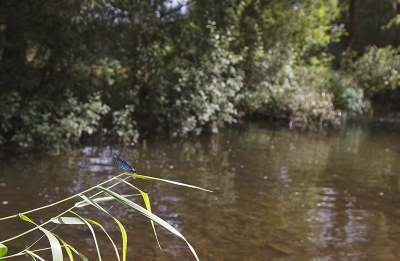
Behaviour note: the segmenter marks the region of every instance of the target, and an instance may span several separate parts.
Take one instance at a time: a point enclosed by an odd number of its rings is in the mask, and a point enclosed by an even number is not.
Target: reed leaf
[[[74,259],[69,245],[62,239],[57,235],[55,233],[54,236],[63,244],[65,251],[66,249],[67,254],[70,259],[70,261],[74,261]]]
[[[187,187],[201,190],[209,192],[214,192],[210,190],[209,190],[199,187],[196,186],[183,183],[169,180],[158,178],[147,176],[141,175],[134,173],[126,173],[128,172],[124,173],[124,174],[132,177],[146,180],[157,181],[170,183],[176,185],[183,186]]]
[[[91,201],[93,201],[97,203],[108,202],[106,201],[116,200],[112,197],[98,197],[96,198],[92,198]],[[75,205],[75,207],[82,208],[80,207],[84,207],[88,205],[92,205],[93,204],[89,203],[85,200],[78,202]],[[128,195],[122,195],[125,197],[129,197],[138,196],[141,194],[132,194]]]
[[[110,235],[107,232],[101,224],[93,220],[84,218],[80,216],[72,211],[70,211],[74,214],[78,216],[76,217],[58,217],[51,220],[55,223],[60,224],[86,224],[92,232],[95,242],[96,248],[98,252],[99,260],[101,260],[100,250],[99,249],[94,231],[91,225],[95,225],[101,228],[105,234],[106,234],[114,248],[118,260],[120,260],[120,257],[116,246]]]
[[[8,250],[7,246],[4,246],[6,245],[0,243],[0,258],[5,256],[6,255]],[[2,260],[1,258],[0,260]]]
[[[77,214],[71,211],[73,213],[78,216],[76,217],[57,217],[52,219],[52,223],[53,222],[57,224],[63,224],[74,225],[78,224],[83,225],[81,224],[87,225],[90,230],[92,234],[97,252],[99,260],[99,261],[103,260],[101,258],[100,250],[98,245],[97,238],[92,226],[91,225],[87,220],[81,217]]]
[[[60,243],[53,233],[48,230],[43,228],[44,227],[39,226],[34,222],[26,216],[23,214],[19,214],[19,217],[23,220],[31,223],[38,227],[46,236],[48,239],[49,240],[52,253],[53,261],[63,261],[63,256],[62,249]]]
[[[102,207],[95,201],[89,198],[84,195],[80,195],[80,197],[84,199],[85,202],[86,200],[86,203],[91,205],[108,214],[109,214],[108,211],[107,211]]]
[[[116,218],[113,216],[111,216],[118,225],[120,229],[122,238],[122,260],[125,261],[126,261],[127,251],[127,234],[125,229],[121,222]]]
[[[70,245],[68,245],[69,248],[84,261],[89,261],[89,259],[81,253],[79,252],[74,248]]]
[[[115,178],[122,183],[124,183],[139,191],[142,196],[143,199],[147,210],[152,213],[150,201],[148,194],[138,188],[130,183],[126,181],[119,178]],[[162,249],[160,244],[158,238],[154,224],[154,221],[150,219],[150,223],[151,223],[156,240],[158,245],[160,249]]]
[[[136,211],[157,223],[172,233],[178,236],[185,241],[192,253],[198,261],[199,261],[199,259],[194,249],[182,234],[178,231],[172,226],[161,218],[150,212],[141,206],[120,195],[119,194],[112,191],[99,186],[99,188],[105,192],[107,194],[113,197],[118,201],[123,204]]]
[[[74,248],[70,245],[66,243],[63,239],[58,236],[59,235],[54,234],[63,245],[65,249],[68,254],[71,261],[75,260],[74,259],[71,250],[76,254],[84,261],[89,261],[83,254],[79,252]]]

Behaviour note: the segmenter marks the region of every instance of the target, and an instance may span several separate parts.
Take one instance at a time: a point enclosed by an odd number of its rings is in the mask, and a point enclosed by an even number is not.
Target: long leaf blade
[[[25,215],[21,214],[19,214],[19,217],[23,220],[31,223],[38,227],[41,231],[45,234],[49,241],[52,253],[53,261],[63,261],[63,256],[62,249],[60,243],[56,237],[48,230],[43,228],[44,227],[39,226],[30,219]]]
[[[97,245],[97,241],[95,237],[94,231],[91,225],[90,224],[96,225],[96,226],[100,227],[107,236],[111,242],[113,246],[116,253],[117,259],[120,260],[120,257],[116,246],[110,235],[107,232],[101,224],[93,220],[84,218],[79,216],[75,217],[60,217],[54,218],[53,217],[52,222],[59,224],[77,225],[87,225],[92,232],[95,242]],[[96,247],[100,256],[100,252],[98,246],[96,246]],[[77,215],[77,214],[71,211],[73,213]],[[101,260],[101,257],[98,258]]]
[[[127,234],[125,229],[121,222],[113,216],[111,216],[118,225],[120,229],[122,238],[122,257],[123,261],[126,261],[127,251]]]
[[[93,200],[89,198],[84,195],[80,195],[80,197],[84,199],[85,202],[89,204],[108,214],[110,214],[107,211],[96,202]]]
[[[113,246],[116,253],[117,259],[120,260],[120,256],[119,255],[118,250],[114,242],[111,237],[104,228],[101,224],[93,220],[89,219],[84,219],[88,222],[101,228],[105,234],[106,234],[110,241]]]
[[[74,248],[70,245],[67,246],[76,254],[84,261],[89,261],[89,259],[81,253],[79,252]]]
[[[112,196],[118,201],[132,209],[151,219],[172,233],[178,236],[185,241],[192,253],[198,261],[199,261],[199,259],[194,249],[182,234],[178,231],[172,226],[168,223],[159,217],[143,208],[143,207],[127,199],[112,191],[99,186],[99,188],[109,195]]]
[[[92,234],[95,245],[97,251],[98,257],[100,261],[102,260],[101,257],[99,246],[98,244],[96,235],[91,224],[82,217],[72,211],[69,211],[72,213],[76,215],[78,217],[60,217],[54,218],[53,217],[52,222],[60,224],[85,224],[90,230]]]
[[[55,235],[59,241],[63,244],[65,251],[66,249],[67,254],[70,259],[70,261],[74,261],[74,260],[71,250],[69,246],[62,238],[57,235]]]
[[[97,203],[108,202],[106,201],[116,200],[112,197],[99,197],[95,198],[92,198],[91,200]],[[83,207],[88,205],[92,205],[93,204],[89,203],[85,200],[78,202],[75,205],[75,207]],[[141,194],[132,194],[128,195],[124,195],[124,197],[140,196],[139,195]]]
[[[77,225],[86,225],[86,224],[81,218],[75,217],[56,217],[58,218],[53,218],[52,221],[53,223],[60,224]]]
[[[209,192],[213,192],[213,191],[199,187],[196,186],[183,183],[169,180],[158,178],[147,176],[137,174],[133,173],[124,173],[127,175],[136,178],[147,180],[155,181],[159,181],[169,183],[176,185],[183,186],[187,187],[201,190]]]
[[[117,180],[130,186],[135,189],[139,191],[142,196],[143,199],[147,210],[152,213],[150,201],[148,194],[138,188],[130,183],[124,180],[117,178]],[[160,249],[162,249],[160,244],[158,238],[155,227],[154,222],[154,221],[150,219],[151,226],[152,226],[155,237],[158,245]]]

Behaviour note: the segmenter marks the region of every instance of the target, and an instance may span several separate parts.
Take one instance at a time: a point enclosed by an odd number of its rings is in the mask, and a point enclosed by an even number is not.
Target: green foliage
[[[213,132],[217,132],[219,127],[227,123],[235,122],[237,111],[234,105],[234,98],[237,93],[243,86],[243,73],[234,67],[241,61],[242,57],[229,50],[229,45],[234,40],[229,31],[227,33],[216,31],[214,23],[210,23],[207,27],[209,31],[207,41],[211,49],[210,53],[203,54],[198,57],[196,62],[190,64],[186,63],[178,65],[173,69],[177,79],[173,84],[170,93],[164,97],[171,100],[165,113],[167,118],[173,115],[170,120],[172,133],[174,135],[184,135],[194,131],[199,133],[203,126],[210,125]]]
[[[7,110],[1,112],[2,117],[6,119],[12,115],[12,120],[18,121],[20,126],[12,135],[11,140],[18,143],[22,147],[27,147],[33,145],[46,148],[61,149],[78,142],[81,137],[84,133],[91,134],[96,131],[102,116],[109,111],[109,107],[101,102],[99,94],[90,95],[87,102],[80,102],[77,97],[74,97],[71,92],[64,93],[65,101],[59,104],[54,109],[54,105],[50,100],[45,103],[33,100],[24,105],[23,109],[19,111],[18,115],[14,114],[9,114]],[[7,134],[7,129],[3,129]]]
[[[0,243],[0,258],[5,256],[7,254],[8,250],[8,249],[5,245]]]
[[[400,69],[400,56],[397,50],[390,46],[382,48],[377,48],[376,45],[368,48],[366,52],[360,57],[356,59],[348,65],[348,71],[354,78],[357,83],[364,91],[366,95],[370,97],[385,89],[395,89],[400,83],[400,77],[399,73]]]
[[[334,73],[331,82],[330,89],[334,96],[333,105],[334,103],[335,108],[339,109],[347,113],[348,116],[352,116],[361,115],[366,112],[370,109],[370,103],[365,99],[364,94],[364,90],[353,81],[349,76],[338,73]]]
[[[331,70],[332,57],[328,53],[328,47],[339,40],[345,41],[343,26],[335,24],[336,19],[348,26],[349,19],[346,14],[350,1],[326,0],[283,1],[277,0],[267,1],[249,0],[238,3],[232,0],[216,1],[171,2],[166,0],[156,1],[59,1],[6,1],[0,3],[0,74],[0,98],[5,101],[0,107],[0,144],[16,143],[23,147],[32,146],[59,149],[78,142],[84,137],[96,134],[115,136],[123,143],[130,144],[139,138],[159,133],[167,133],[173,136],[184,136],[205,130],[216,132],[225,125],[235,122],[244,115],[266,115],[276,117],[301,118],[309,123],[338,122],[339,110],[345,110],[352,116],[367,109],[364,96],[370,97],[387,86],[395,87],[397,83],[397,54],[387,49],[371,49],[348,67],[355,83],[363,88],[365,94],[346,80],[338,80]],[[384,0],[384,9],[392,12],[381,13],[381,23],[364,13],[376,6],[376,1],[366,1],[364,5],[357,4],[356,16],[364,18],[381,32],[381,26],[394,19],[394,0]],[[386,33],[393,35],[393,25]],[[96,101],[88,98],[96,94]]]
[[[117,111],[113,111],[113,124],[112,122],[113,127],[112,131],[117,134],[120,141],[126,144],[136,143],[138,138],[139,134],[137,130],[137,125],[134,119],[134,104],[126,105],[125,104],[125,108]]]

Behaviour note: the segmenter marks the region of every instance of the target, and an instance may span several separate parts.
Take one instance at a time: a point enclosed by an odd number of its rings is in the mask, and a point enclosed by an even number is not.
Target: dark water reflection
[[[241,129],[229,130],[217,135],[196,137],[177,141],[166,140],[149,142],[146,147],[128,148],[116,147],[87,147],[67,155],[51,156],[44,154],[32,154],[13,156],[3,153],[0,165],[0,216],[14,214],[62,199],[99,183],[121,172],[115,165],[112,158],[113,153],[119,155],[128,161],[142,174],[194,184],[215,191],[210,193],[170,185],[133,179],[134,184],[150,194],[154,212],[169,222],[186,236],[198,253],[201,260],[400,260],[400,122],[377,121],[352,123],[343,132],[328,135],[299,133],[254,124]],[[149,222],[138,214],[115,203],[104,204],[129,230],[129,260],[195,260],[183,241],[160,228],[158,232],[163,251],[158,250]],[[97,260],[90,232],[86,227],[58,227],[55,231],[86,255],[91,260]],[[101,222],[118,243],[121,236],[112,220],[92,208],[80,210],[83,215]],[[0,241],[32,226],[17,220],[2,221]],[[20,241],[7,243],[11,251],[15,251],[34,242],[41,234],[30,234]],[[46,212],[30,214],[31,218],[39,222],[65,209],[65,205]],[[100,241],[104,260],[116,260],[106,238]],[[128,187],[122,186],[117,189],[119,193],[134,193]],[[38,243],[46,246],[45,239]]]

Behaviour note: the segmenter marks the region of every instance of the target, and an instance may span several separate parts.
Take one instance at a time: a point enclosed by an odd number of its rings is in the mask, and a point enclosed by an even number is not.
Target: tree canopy
[[[167,133],[173,136],[183,136],[204,131],[214,131],[243,117],[259,116],[286,119],[292,126],[301,125],[322,127],[329,124],[341,124],[342,116],[362,114],[370,108],[370,102],[384,99],[392,92],[397,92],[399,63],[398,58],[398,2],[393,0],[380,1],[379,9],[375,1],[337,0],[275,0],[265,1],[157,0],[153,1],[127,0],[102,1],[98,0],[22,1],[5,0],[0,2],[0,144],[17,144],[23,147],[37,147],[59,149],[68,147],[90,135],[115,137],[128,144],[157,133]]]

